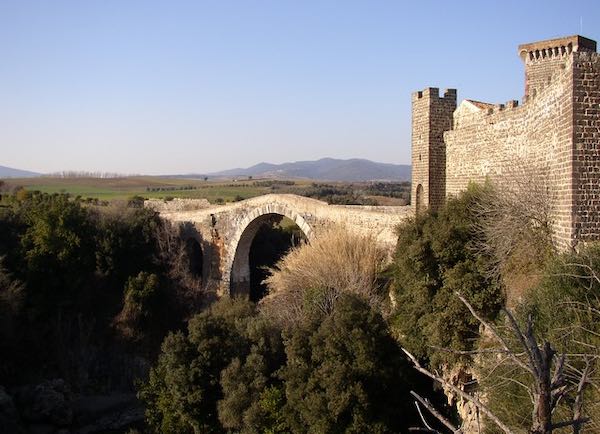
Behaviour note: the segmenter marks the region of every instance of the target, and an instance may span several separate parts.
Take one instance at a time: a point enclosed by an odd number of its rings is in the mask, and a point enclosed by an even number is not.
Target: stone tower
[[[561,248],[570,249],[582,242],[600,239],[600,54],[596,52],[596,41],[578,35],[535,42],[519,46],[519,54],[525,65],[525,95],[522,105],[512,100],[503,105],[465,99],[457,109],[456,90],[447,90],[441,98],[437,88],[428,88],[412,96],[412,205],[416,214],[428,207],[435,210],[444,204],[446,196],[456,195],[467,188],[470,182],[482,183],[488,180],[508,189],[514,189],[526,199],[532,192],[542,199],[547,206],[555,244]]]
[[[440,98],[438,88],[427,88],[422,91],[414,93],[412,97],[412,175],[411,202],[414,213],[418,214],[427,208],[435,210],[444,205],[446,193],[446,146],[444,142],[444,132],[452,128],[453,114],[457,104],[457,95],[455,89],[447,89]]]
[[[565,66],[565,60],[574,53],[596,53],[596,41],[577,35],[566,37],[535,42],[533,43],[523,44],[518,47],[519,54],[525,65],[525,99],[535,96],[544,88],[550,84],[552,77],[558,74]]]

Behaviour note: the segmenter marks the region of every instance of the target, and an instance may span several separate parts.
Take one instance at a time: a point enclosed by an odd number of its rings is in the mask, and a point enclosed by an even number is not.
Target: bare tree
[[[537,265],[543,262],[548,254],[554,252],[553,242],[553,223],[556,194],[548,167],[537,165],[524,165],[521,161],[515,159],[508,163],[503,176],[488,182],[483,190],[475,212],[477,216],[476,230],[479,234],[479,242],[475,245],[478,251],[492,260],[488,278],[500,279],[513,264],[514,259],[521,267],[524,262]]]
[[[474,354],[492,354],[501,355],[527,373],[530,379],[529,384],[522,384],[528,391],[532,401],[533,407],[529,434],[551,434],[555,430],[571,426],[574,434],[580,433],[583,427],[591,419],[583,414],[583,402],[586,388],[590,383],[590,378],[598,357],[594,352],[587,354],[566,354],[557,352],[551,343],[547,341],[540,344],[534,333],[532,317],[528,316],[524,329],[520,326],[512,312],[508,308],[504,310],[511,340],[504,336],[499,329],[484,319],[461,294],[456,293],[459,298],[489,334],[497,347],[472,351],[467,353]],[[450,383],[440,375],[422,366],[412,354],[404,350],[417,370],[473,404],[506,434],[513,432],[483,401],[474,394],[469,393]],[[445,419],[423,398],[413,394],[413,396],[452,432],[462,432],[460,427],[455,427]],[[559,402],[571,400],[572,415],[566,420],[558,421],[553,420]],[[575,366],[574,359],[583,360],[583,368],[579,369]],[[437,432],[426,425],[425,432]],[[512,340],[517,341],[517,349],[512,344]]]
[[[174,225],[167,220],[161,219],[159,224],[156,228],[155,237],[157,244],[158,262],[166,265],[168,275],[172,281],[176,283],[175,287],[177,291],[176,298],[179,304],[184,307],[186,312],[196,312],[205,300],[203,298],[203,283],[201,277],[193,275],[190,266],[190,253],[186,248],[186,238],[183,233],[185,229],[182,225]]]

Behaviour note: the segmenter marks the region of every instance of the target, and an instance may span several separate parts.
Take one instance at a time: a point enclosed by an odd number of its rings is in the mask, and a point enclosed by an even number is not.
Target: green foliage
[[[162,322],[158,316],[163,300],[159,285],[159,279],[157,275],[144,272],[140,272],[137,276],[129,278],[125,287],[123,308],[117,319],[117,324],[123,335],[131,339],[139,340],[143,340],[147,333],[155,328],[156,323]]]
[[[102,274],[106,276],[118,286],[122,287],[128,277],[136,275],[142,271],[158,271],[156,263],[157,240],[156,235],[162,223],[157,213],[151,210],[142,208],[119,208],[101,213],[102,217],[97,224],[98,228],[98,234],[95,251],[97,268]]]
[[[173,332],[165,340],[157,364],[150,372],[149,380],[140,387],[139,397],[146,403],[148,423],[154,432],[169,433],[224,432],[256,433],[319,432],[397,432],[414,422],[414,411],[407,392],[415,386],[413,374],[381,315],[356,295],[341,295],[332,314],[312,320],[286,331],[284,340],[281,330],[265,317],[257,313],[253,304],[245,300],[225,298],[217,302],[208,310],[190,320],[187,334]]]
[[[259,316],[248,323],[246,335],[251,345],[247,354],[235,358],[227,368],[221,372],[221,382],[223,393],[223,399],[219,401],[218,406],[219,419],[224,428],[231,429],[244,433],[267,432],[282,432],[285,428],[282,411],[284,399],[281,383],[276,377],[275,372],[285,363],[285,357],[281,335],[281,331],[273,326],[264,318]]]
[[[428,213],[399,227],[398,247],[390,271],[392,278],[391,287],[396,305],[393,324],[404,345],[418,357],[429,357],[433,365],[457,361],[453,354],[436,350],[441,347],[456,350],[471,350],[478,335],[479,324],[453,292],[459,292],[467,298],[478,312],[483,312],[487,318],[494,318],[502,305],[503,298],[500,286],[486,277],[487,259],[475,253],[472,244],[475,240],[473,209],[482,191],[479,187],[473,186],[456,198],[450,198],[444,208],[438,213]]]
[[[145,339],[145,335],[153,336],[153,342],[161,342],[168,328],[178,324],[174,321],[166,322],[165,318],[174,317],[174,302],[165,303],[164,294],[178,283],[170,283],[159,288],[156,282],[163,281],[171,265],[161,252],[158,238],[164,225],[155,213],[144,209],[116,208],[99,208],[64,194],[28,193],[19,197],[12,196],[5,207],[0,208],[0,252],[3,268],[0,272],[0,299],[0,335],[4,344],[18,343],[18,351],[2,351],[4,367],[19,367],[10,374],[8,368],[0,369],[0,383],[8,386],[48,378],[62,377],[71,382],[73,387],[96,387],[100,384],[131,382],[132,370],[113,367],[127,359],[122,343],[114,333],[114,323],[124,326],[120,330]],[[95,366],[111,366],[111,378]],[[142,347],[124,347],[139,354]],[[157,353],[157,343],[150,353]]]
[[[52,309],[55,304],[70,303],[83,281],[95,271],[94,249],[96,232],[90,211],[82,206],[78,201],[71,200],[67,195],[45,195],[37,194],[20,203],[19,212],[26,228],[20,240],[22,255],[25,260],[27,281],[29,290],[27,294],[30,304],[35,304],[42,314]]]
[[[284,412],[285,398],[285,391],[283,390],[283,386],[277,386],[271,385],[263,390],[259,398],[259,407],[262,412],[262,432],[265,434],[281,434],[289,432],[288,426],[285,420]]]
[[[165,339],[156,367],[151,370],[148,382],[141,386],[139,396],[147,405],[147,421],[156,432],[166,433],[207,432],[221,432],[217,412],[217,403],[223,396],[220,384],[221,372],[237,357],[245,356],[249,347],[246,331],[248,321],[255,314],[254,305],[247,301],[239,299],[234,300],[226,298],[216,303],[208,310],[192,318],[189,323],[187,336],[180,332],[171,334]]]
[[[370,308],[368,304],[356,295],[344,294],[338,300],[332,314],[319,321],[313,321],[292,331],[286,338],[287,365],[281,370],[281,377],[284,381],[287,400],[285,407],[286,417],[292,432],[309,432],[314,433],[337,432],[341,433],[394,432],[409,422],[411,413],[406,406],[410,403],[408,399],[408,379],[406,374],[410,369],[402,356],[399,348],[391,336],[381,315]]]

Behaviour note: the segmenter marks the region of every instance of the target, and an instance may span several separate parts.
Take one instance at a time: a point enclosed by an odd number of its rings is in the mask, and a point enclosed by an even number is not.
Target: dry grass
[[[312,241],[301,245],[293,249],[270,270],[270,275],[265,281],[268,287],[269,294],[261,303],[261,309],[271,317],[287,325],[299,322],[313,313],[326,314],[331,312],[337,298],[343,293],[353,293],[362,296],[373,306],[379,307],[382,299],[377,283],[378,274],[384,265],[387,257],[385,252],[377,243],[373,237],[354,234],[348,231],[344,227],[334,226]]]

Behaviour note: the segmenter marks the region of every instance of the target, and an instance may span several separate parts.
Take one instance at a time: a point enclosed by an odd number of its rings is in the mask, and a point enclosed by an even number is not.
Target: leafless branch
[[[527,365],[517,357],[515,355],[504,338],[499,334],[495,327],[494,327],[478,314],[472,306],[459,292],[455,292],[458,298],[462,301],[472,314],[485,328],[489,330],[496,339],[502,346],[506,353],[514,362],[525,370],[529,372],[534,373],[531,367]]]
[[[435,417],[445,426],[451,431],[456,434],[461,434],[462,430],[456,427],[451,423],[439,412],[431,404],[427,399],[423,398],[415,392],[411,391],[411,395],[419,402]],[[422,420],[425,426],[433,432],[437,432],[430,427],[425,420],[423,416],[417,403],[415,402],[419,411]]]
[[[417,359],[409,352],[403,348],[403,351],[411,361],[416,369],[423,374],[448,388],[466,400],[473,403],[481,411],[485,414],[504,432],[508,434],[512,434],[512,431],[482,402],[479,399],[447,381],[438,375],[421,366]]]

